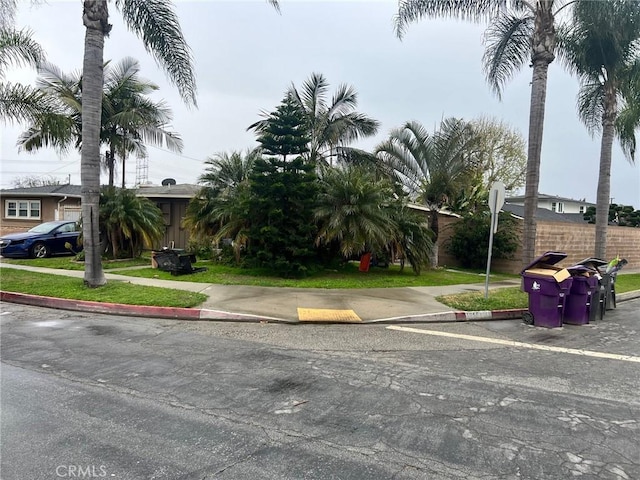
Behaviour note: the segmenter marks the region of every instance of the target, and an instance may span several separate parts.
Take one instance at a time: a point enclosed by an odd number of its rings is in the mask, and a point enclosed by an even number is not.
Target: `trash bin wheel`
[[[532,313],[528,311],[524,312],[523,313],[522,318],[524,323],[527,325],[533,325],[534,323],[534,317]]]

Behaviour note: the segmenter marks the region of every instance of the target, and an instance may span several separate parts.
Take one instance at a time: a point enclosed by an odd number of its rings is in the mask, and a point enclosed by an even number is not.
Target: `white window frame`
[[[35,199],[5,199],[5,209],[4,214],[5,218],[9,219],[40,220],[42,213],[42,204],[41,200]],[[35,211],[34,204],[37,204],[37,215],[31,215]],[[26,210],[26,215],[21,215],[21,212]],[[26,208],[21,208],[22,204],[26,204]],[[15,208],[9,208],[12,203]],[[13,210],[13,214],[10,214],[11,210]]]

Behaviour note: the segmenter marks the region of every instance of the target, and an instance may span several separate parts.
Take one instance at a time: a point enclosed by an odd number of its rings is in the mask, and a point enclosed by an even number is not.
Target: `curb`
[[[83,312],[140,317],[150,317],[164,319],[199,321],[264,322],[294,324],[307,324],[311,323],[330,324],[395,324],[418,323],[463,322],[519,319],[527,309],[516,309],[473,311],[451,311],[369,320],[358,322],[324,321],[302,322],[296,319],[288,319],[276,317],[228,312],[219,310],[148,306],[65,299],[10,292],[0,291],[0,300],[5,302]],[[617,302],[640,298],[640,290],[617,294]]]
[[[490,320],[505,320],[521,318],[524,309],[485,311],[451,311],[410,316],[394,317],[356,322],[327,321],[323,322],[306,322],[276,317],[236,313],[217,310],[120,304],[114,303],[65,299],[0,291],[0,300],[6,302],[75,311],[139,317],[150,317],[166,319],[198,321],[202,320],[217,321],[254,322],[268,322],[294,324],[313,323],[387,324],[410,323],[455,322]]]
[[[361,323],[382,323],[386,324],[401,323],[420,323],[443,322],[460,322],[490,320],[506,320],[522,318],[523,313],[527,309],[509,309],[505,310],[469,311],[451,311],[410,316],[397,317],[393,317],[382,319],[365,321]]]

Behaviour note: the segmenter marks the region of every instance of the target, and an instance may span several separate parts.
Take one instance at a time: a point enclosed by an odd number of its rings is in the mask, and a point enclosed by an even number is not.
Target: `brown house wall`
[[[183,249],[186,248],[189,238],[189,232],[181,227],[185,214],[189,199],[160,199],[149,198],[162,210],[165,222],[165,233],[159,244],[153,246],[154,249],[159,249],[163,247],[171,247]]]
[[[0,204],[2,218],[0,224],[0,235],[17,232],[25,231],[41,223],[55,220],[55,212],[58,207],[59,198],[32,196],[34,197],[14,197],[9,196],[5,197],[0,197]],[[11,200],[15,199],[24,200],[41,200],[41,219],[27,219],[5,218],[5,200]],[[80,206],[80,199],[76,198],[69,198],[60,205]]]
[[[558,251],[566,253],[568,257],[559,264],[565,266],[572,265],[582,260],[593,256],[595,247],[595,225],[589,224],[576,224],[538,220],[537,225],[536,255],[541,255],[547,251]],[[630,265],[640,266],[640,228],[622,227],[610,225],[607,230],[607,251],[605,260],[610,260],[617,256],[627,259]],[[452,225],[459,220],[455,218],[440,216],[439,261],[439,266],[461,266],[458,261],[446,252],[446,243],[452,233]],[[492,260],[492,271],[518,274],[524,269],[521,261],[523,248],[519,247],[512,260]],[[519,223],[519,235],[522,239],[522,222]]]

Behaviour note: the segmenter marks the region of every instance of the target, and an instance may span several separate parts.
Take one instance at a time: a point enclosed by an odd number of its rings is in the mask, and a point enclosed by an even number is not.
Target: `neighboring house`
[[[79,220],[81,213],[81,187],[77,185],[48,185],[36,187],[7,189],[0,190],[0,203],[2,207],[2,215],[0,225],[1,234],[27,230],[34,226],[47,221],[60,220]]]
[[[560,213],[554,212],[542,207],[538,207],[535,214],[536,220],[545,220],[558,222],[577,223],[583,224],[587,223],[582,213]],[[506,212],[510,212],[515,218],[522,219],[524,218],[524,206],[507,202],[506,201],[501,210]]]
[[[136,196],[147,198],[155,203],[163,213],[165,226],[165,234],[159,245],[153,245],[156,249],[164,247],[179,248],[183,249],[187,247],[189,236],[189,232],[182,227],[182,222],[185,216],[187,207],[190,201],[199,191],[201,187],[197,185],[189,184],[170,184],[159,186],[141,186],[136,189]]]
[[[77,185],[53,185],[40,187],[20,188],[0,190],[0,200],[3,210],[0,225],[0,234],[23,231],[43,222],[55,220],[79,220],[81,215],[81,187]],[[168,247],[181,248],[186,248],[189,238],[189,234],[182,226],[182,221],[185,215],[188,202],[199,192],[200,186],[188,184],[172,184],[161,186],[141,186],[136,189],[136,195],[148,198],[158,206],[163,213],[165,226],[165,233],[163,239],[152,248]]]
[[[586,202],[586,199],[579,200],[543,194],[539,194],[538,199],[538,207],[543,209],[562,214],[584,214],[589,206],[595,207],[597,204]],[[525,200],[525,196],[516,196],[506,198],[505,201],[510,204],[524,206]]]

